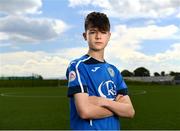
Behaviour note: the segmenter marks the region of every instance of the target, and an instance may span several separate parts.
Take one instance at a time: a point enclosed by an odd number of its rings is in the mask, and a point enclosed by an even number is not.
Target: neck
[[[88,53],[88,55],[99,61],[104,62],[104,50],[102,51],[95,51],[89,50]]]

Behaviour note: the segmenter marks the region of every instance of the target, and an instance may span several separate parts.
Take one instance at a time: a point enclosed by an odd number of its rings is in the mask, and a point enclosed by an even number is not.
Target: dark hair
[[[84,24],[85,28],[85,31],[89,30],[87,29],[90,28],[97,28],[101,31],[110,31],[110,23],[108,17],[107,18],[106,14],[98,12],[92,12],[88,14],[85,20],[85,26]]]

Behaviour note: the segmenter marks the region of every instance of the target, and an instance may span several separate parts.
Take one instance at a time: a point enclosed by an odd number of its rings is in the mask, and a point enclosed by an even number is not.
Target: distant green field
[[[125,129],[152,129],[161,130],[159,129],[168,130],[172,129],[170,130],[180,129],[180,84],[179,86],[167,85],[129,85],[129,89],[131,94],[131,98],[133,102],[136,113],[135,118],[130,120],[126,119],[122,119],[122,128]]]
[[[9,88],[0,88],[0,129],[54,129],[69,129],[69,108],[68,99],[66,96],[67,87],[58,87],[54,88],[46,87],[39,87],[17,88]],[[135,119],[121,119],[122,129],[167,129],[165,130],[174,129],[180,129],[180,106],[179,102],[180,98],[180,86],[151,85],[147,85],[129,84],[129,88],[130,96],[133,102],[136,112]]]
[[[1,93],[0,100],[0,129],[54,129],[69,129],[69,110],[68,99],[66,96],[66,88],[52,88],[42,87],[34,88],[36,87],[31,88],[29,87],[27,88],[0,88],[0,95]]]

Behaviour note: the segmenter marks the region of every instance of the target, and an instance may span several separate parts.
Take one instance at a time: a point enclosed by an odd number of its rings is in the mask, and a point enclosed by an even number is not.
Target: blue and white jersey
[[[119,117],[115,115],[106,118],[89,120],[81,119],[77,112],[75,104],[73,95],[76,93],[88,93],[89,96],[95,96],[104,97],[108,99],[114,100],[118,94],[128,95],[127,94],[127,87],[118,69],[114,66],[105,62],[101,62],[93,58],[88,55],[84,55],[79,59],[77,59],[71,62],[67,70],[66,75],[66,76],[68,80],[68,95],[70,98],[70,121],[71,129],[76,130],[119,130],[120,128]]]

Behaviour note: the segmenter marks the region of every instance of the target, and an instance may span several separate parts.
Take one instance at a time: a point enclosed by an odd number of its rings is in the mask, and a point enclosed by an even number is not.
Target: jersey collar
[[[84,55],[87,57],[91,57],[91,58],[84,62],[86,64],[102,64],[106,63],[105,59],[104,62],[98,60],[88,55],[88,54]]]

